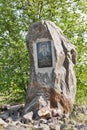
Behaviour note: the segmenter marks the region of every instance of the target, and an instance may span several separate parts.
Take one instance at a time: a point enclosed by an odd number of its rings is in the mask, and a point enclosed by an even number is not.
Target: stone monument
[[[59,110],[61,114],[67,114],[71,112],[72,110],[75,98],[76,90],[76,80],[74,70],[74,65],[76,62],[76,53],[74,45],[71,44],[64,36],[60,28],[57,27],[53,22],[49,21],[40,21],[42,22],[37,22],[31,25],[28,32],[26,39],[27,47],[29,52],[30,60],[30,82],[28,87],[27,88],[26,100],[25,109],[25,113],[33,111],[34,116],[41,115],[45,115],[47,110],[51,112],[56,110],[58,113],[58,109]]]

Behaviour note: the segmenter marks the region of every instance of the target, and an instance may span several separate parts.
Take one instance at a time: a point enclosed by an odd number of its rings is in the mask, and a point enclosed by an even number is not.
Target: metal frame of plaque
[[[42,42],[38,42],[37,45],[36,49],[37,47],[37,56],[38,68],[51,67],[52,67],[52,50],[51,41],[46,41]]]

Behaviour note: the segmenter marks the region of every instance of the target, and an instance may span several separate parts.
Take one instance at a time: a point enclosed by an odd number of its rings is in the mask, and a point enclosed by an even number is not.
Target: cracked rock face
[[[61,110],[61,114],[67,114],[71,112],[75,98],[76,90],[76,80],[74,70],[74,65],[76,62],[76,53],[74,45],[71,44],[64,36],[60,28],[59,28],[53,23],[49,21],[43,21],[35,23],[34,24],[30,26],[26,39],[27,47],[29,52],[30,60],[30,66],[31,70],[30,75],[30,82],[27,88],[27,94],[25,108],[25,113],[32,111],[33,111],[34,115],[34,116],[38,116],[38,111],[45,108],[48,109],[51,113],[52,109]],[[43,113],[42,116],[44,113],[43,111]]]

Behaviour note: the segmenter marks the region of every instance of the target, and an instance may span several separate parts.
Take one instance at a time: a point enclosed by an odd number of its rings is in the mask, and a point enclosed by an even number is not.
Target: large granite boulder
[[[76,62],[76,53],[74,45],[71,44],[64,36],[60,28],[57,27],[53,22],[47,21],[40,21],[42,22],[37,22],[31,25],[28,32],[26,39],[27,47],[29,52],[30,60],[30,82],[28,87],[27,88],[26,100],[25,109],[25,113],[32,111],[33,111],[35,118],[38,114],[38,112],[42,113],[41,115],[45,116],[48,109],[49,113],[53,111],[51,110],[57,109],[55,110],[61,111],[62,114],[66,114],[71,112],[74,103],[76,91],[76,80],[74,70],[74,65]]]

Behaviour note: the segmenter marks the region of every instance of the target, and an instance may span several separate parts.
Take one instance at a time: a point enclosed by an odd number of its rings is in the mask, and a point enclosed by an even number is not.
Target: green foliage
[[[0,79],[0,89],[1,93],[4,93],[8,98],[8,96],[15,100],[19,100],[25,93],[26,87],[29,81],[29,70],[30,70],[28,54],[25,44],[23,33],[21,32],[22,28],[20,24],[21,20],[20,22],[19,20],[16,8],[14,7],[15,5],[14,1],[10,2],[9,0],[5,1],[2,1],[0,4],[1,8],[0,9],[0,44]],[[21,95],[17,96],[19,92],[20,94]],[[8,99],[10,99],[9,97]]]
[[[77,93],[76,100],[79,104],[80,100],[82,102],[87,102],[87,72],[87,1],[85,0],[55,0],[24,0],[9,0],[3,1],[5,0],[0,0],[0,93],[7,96],[5,100],[9,102],[13,101],[15,102],[22,101],[25,97],[25,95],[26,87],[29,81],[29,73],[30,69],[29,62],[29,58],[25,43],[25,35],[28,30],[29,25],[33,23],[34,22],[42,20],[50,20],[56,23],[63,31],[66,36],[76,47],[78,55],[78,58],[76,67],[77,87]],[[12,101],[9,100],[6,99],[12,99],[10,100]]]

